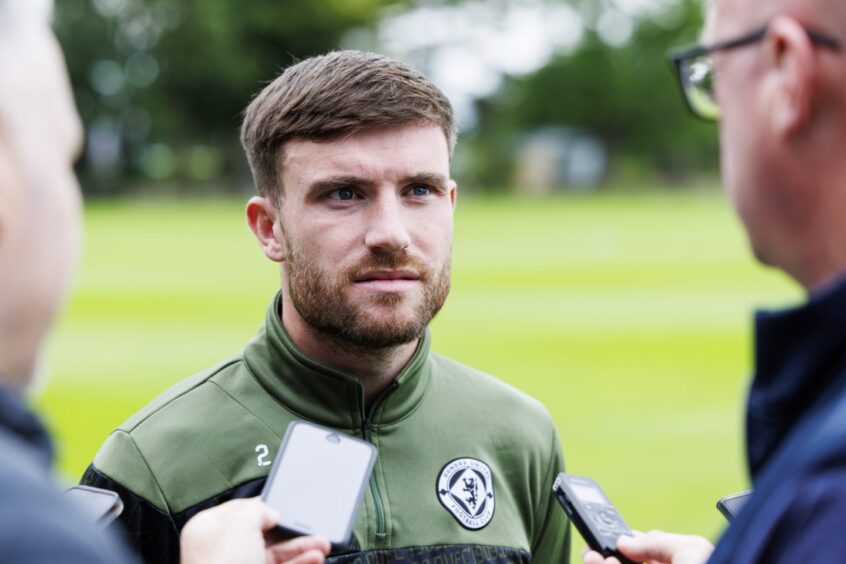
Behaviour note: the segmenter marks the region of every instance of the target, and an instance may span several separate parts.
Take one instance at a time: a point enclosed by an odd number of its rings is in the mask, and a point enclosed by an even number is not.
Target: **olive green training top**
[[[178,531],[196,512],[233,498],[259,495],[288,423],[297,420],[309,421],[368,440],[379,449],[374,469],[355,527],[353,544],[332,554],[332,562],[566,562],[570,553],[567,519],[551,493],[552,482],[563,466],[558,436],[543,404],[492,377],[429,351],[429,331],[421,339],[413,358],[369,411],[365,410],[363,388],[354,376],[311,360],[296,348],[280,322],[278,294],[267,314],[265,326],[238,356],[173,386],[110,434],[81,482],[118,491],[127,506],[121,520],[135,549],[149,562],[178,562]]]

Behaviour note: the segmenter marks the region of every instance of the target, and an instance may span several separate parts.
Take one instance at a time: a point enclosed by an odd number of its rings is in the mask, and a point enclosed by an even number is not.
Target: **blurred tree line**
[[[693,119],[684,103],[676,77],[667,59],[668,49],[695,42],[703,24],[703,9],[700,0],[681,0],[666,11],[636,20],[630,39],[620,46],[610,45],[597,32],[597,19],[608,0],[584,0],[579,4],[586,17],[585,34],[578,48],[572,52],[554,57],[541,69],[527,76],[512,79],[494,96],[479,103],[479,127],[466,139],[472,153],[470,174],[484,184],[496,186],[513,174],[514,157],[521,132],[552,126],[560,126],[595,135],[603,142],[610,156],[609,176],[628,180],[679,183],[700,175],[714,175],[717,167],[718,153],[715,125]]]
[[[298,59],[337,48],[352,29],[376,29],[385,10],[407,9],[436,0],[248,0],[57,0],[55,26],[67,59],[75,94],[89,136],[79,170],[86,192],[107,195],[167,180],[169,188],[231,190],[249,188],[249,174],[236,137],[242,111],[252,96],[285,67]],[[585,32],[577,48],[554,56],[544,67],[529,75],[508,78],[496,94],[476,101],[478,118],[474,127],[464,132],[457,165],[463,184],[501,188],[513,182],[518,145],[529,130],[559,125],[596,136],[608,148],[612,175],[644,174],[675,180],[714,170],[716,159],[715,128],[689,118],[665,58],[667,48],[694,40],[703,20],[699,0],[679,0],[667,11],[637,18],[629,41],[611,45],[596,31],[598,18],[614,0],[571,0],[583,16]]]
[[[230,0],[57,0],[54,24],[68,63],[77,102],[88,133],[87,151],[79,167],[86,190],[95,193],[114,193],[131,184],[133,180],[177,180],[179,184],[216,182],[222,185],[243,184],[248,172],[236,138],[242,112],[253,95],[294,61],[335,48],[346,31],[354,27],[374,25],[386,0],[315,0],[299,1],[253,0],[241,2]]]

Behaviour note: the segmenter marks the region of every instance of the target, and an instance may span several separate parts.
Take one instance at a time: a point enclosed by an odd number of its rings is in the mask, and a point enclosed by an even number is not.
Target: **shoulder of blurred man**
[[[720,541],[713,557],[712,562],[842,562],[846,549],[846,536],[839,532],[846,521],[846,325],[842,321],[846,315],[846,281],[845,277],[812,296],[807,304],[783,311],[759,313],[756,321],[757,345],[756,373],[750,393],[747,411],[747,448],[754,489],[754,494]]]
[[[846,393],[839,397],[826,424],[838,427],[838,431],[811,426],[795,440],[792,448],[779,454],[771,468],[761,474],[755,482],[755,493],[719,542],[710,562],[739,564],[752,563],[792,563],[796,562],[841,563],[846,552],[846,537],[843,533],[843,525],[846,521]]]
[[[78,509],[62,496],[52,478],[51,469],[52,449],[46,431],[36,417],[25,409],[17,397],[5,391],[0,391],[0,501],[0,563],[60,562],[75,563],[112,563],[133,561],[127,553],[107,534],[100,530]]]
[[[366,415],[361,406],[360,386],[354,377],[313,362],[297,350],[285,333],[271,305],[265,327],[241,354],[177,385],[137,413],[110,435],[84,476],[82,482],[120,492],[128,508],[122,519],[133,545],[147,561],[177,561],[179,532],[187,520],[199,511],[231,499],[260,494],[285,429],[292,420],[308,420],[358,436],[368,435],[380,452],[374,474],[381,483],[384,532],[380,532],[372,494],[366,496],[356,525],[354,551],[392,551],[399,547],[414,547],[433,557],[486,547],[494,551],[476,560],[516,562],[539,555],[546,561],[566,561],[569,541],[564,516],[550,494],[552,480],[564,468],[558,437],[548,412],[541,403],[494,378],[428,351],[428,332],[413,359],[384,398]],[[475,465],[487,476],[494,503],[477,520],[447,508],[434,486],[447,469]]]

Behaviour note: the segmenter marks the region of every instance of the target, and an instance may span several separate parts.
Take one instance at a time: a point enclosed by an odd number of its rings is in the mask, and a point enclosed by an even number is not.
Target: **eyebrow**
[[[308,188],[308,193],[313,194],[351,187],[368,187],[373,186],[374,182],[370,179],[353,175],[341,175],[337,176],[332,176],[315,181]],[[429,184],[444,187],[448,182],[446,177],[438,173],[428,172],[421,172],[407,177],[401,178],[400,185],[417,184]]]
[[[403,184],[433,184],[442,187],[446,186],[448,179],[439,173],[422,172],[411,176],[403,180]]]
[[[311,195],[324,192],[345,188],[361,186],[371,186],[372,182],[365,178],[359,177],[352,175],[340,175],[324,178],[316,181],[309,185],[307,193]]]

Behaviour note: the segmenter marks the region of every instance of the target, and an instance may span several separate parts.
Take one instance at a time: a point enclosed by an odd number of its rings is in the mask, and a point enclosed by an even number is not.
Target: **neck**
[[[846,226],[842,218],[842,210],[846,208],[846,194],[842,194],[844,186],[829,186],[822,192],[823,198],[810,210],[809,219],[802,228],[792,229],[793,233],[788,236],[798,243],[791,246],[790,254],[794,259],[783,266],[784,270],[802,285],[809,293],[819,290],[846,272]]]
[[[385,391],[415,354],[419,339],[397,346],[374,349],[353,345],[323,334],[305,323],[292,305],[288,304],[279,312],[283,326],[293,342],[300,351],[312,359],[328,366],[355,375],[364,389],[365,408],[369,408],[376,399]]]
[[[803,265],[796,268],[794,272],[789,272],[793,278],[801,284],[809,294],[817,291],[827,286],[846,272],[846,256],[837,256],[845,253],[840,249],[832,249],[831,252],[824,254],[811,264]],[[831,244],[832,240],[825,243]],[[843,244],[846,244],[846,240],[843,240]]]
[[[27,387],[35,374],[36,354],[24,355],[20,353],[23,351],[31,351],[33,347],[30,343],[21,338],[21,333],[0,331],[0,386],[18,392],[23,392]]]

